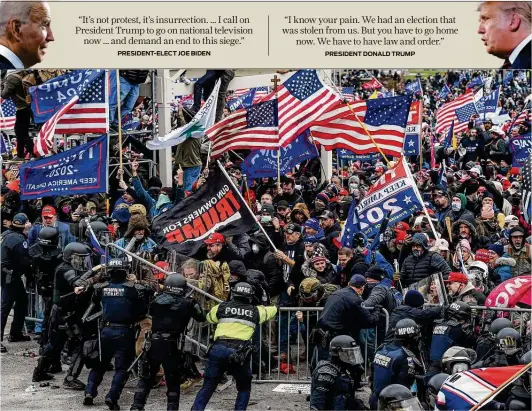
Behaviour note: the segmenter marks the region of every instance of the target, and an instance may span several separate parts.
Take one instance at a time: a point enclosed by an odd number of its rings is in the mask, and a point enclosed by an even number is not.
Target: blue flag
[[[512,166],[522,168],[524,165],[528,157],[532,155],[532,133],[526,133],[528,134],[512,137],[510,139],[509,144],[509,148],[512,155]]]
[[[448,187],[445,161],[443,161],[440,168],[438,180],[438,183],[444,191],[446,191]]]
[[[441,100],[442,98],[444,101],[447,97],[451,92],[451,91],[448,85],[446,84],[445,84],[441,91],[439,95]]]
[[[285,147],[281,147],[280,166],[280,174],[284,175],[291,171],[295,166],[306,160],[320,156],[315,146],[309,141],[308,136],[309,132],[306,131]],[[245,159],[241,166],[243,172],[249,178],[274,177],[278,175],[278,150],[254,150]]]
[[[132,115],[133,114],[129,113],[122,117],[122,130],[124,131],[131,130],[135,130],[141,125],[140,120],[135,120]]]
[[[420,80],[420,78],[416,78],[416,79],[405,85],[405,91],[410,92],[415,94],[422,93],[422,86]]]
[[[28,162],[20,166],[20,185],[21,199],[26,200],[50,196],[76,195],[80,194],[103,193],[108,191],[108,140],[106,134],[85,144],[58,154],[38,160]]]
[[[4,154],[8,152],[8,151],[4,137],[4,134],[2,133],[0,133],[0,154]]]
[[[354,235],[360,231],[360,227],[359,222],[357,208],[357,201],[353,200],[350,207],[349,212],[342,231],[341,238],[342,247],[352,248],[352,244]]]
[[[505,75],[503,79],[503,83],[506,88],[513,80],[513,70],[508,70]]]
[[[237,97],[230,100],[226,105],[228,109],[232,112],[238,109],[247,108],[257,103],[260,97],[266,96],[269,92],[269,87],[258,87],[256,88],[252,88],[247,92]]]
[[[453,146],[454,125],[454,120],[453,120],[450,127],[448,131],[448,133],[444,141],[444,148],[448,148]]]
[[[404,155],[409,156],[415,156],[419,155],[419,135],[417,134],[406,134],[405,136],[404,147]]]
[[[378,153],[358,154],[354,153],[346,149],[337,149],[338,156],[339,160],[349,161],[353,161],[372,162],[381,158],[381,154],[377,152]]]
[[[494,90],[489,94],[483,97],[475,103],[479,114],[493,113],[497,110],[500,93],[500,87]]]
[[[470,88],[472,88],[483,85],[484,81],[481,75],[478,76],[473,78],[470,82],[468,86]]]

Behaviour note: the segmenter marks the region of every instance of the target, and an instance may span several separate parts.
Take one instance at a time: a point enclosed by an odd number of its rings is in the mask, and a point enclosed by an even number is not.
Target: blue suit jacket
[[[511,66],[510,69],[531,69],[532,63],[531,64],[532,55],[531,57],[532,47],[532,42],[529,42],[521,51],[518,55],[516,59]]]

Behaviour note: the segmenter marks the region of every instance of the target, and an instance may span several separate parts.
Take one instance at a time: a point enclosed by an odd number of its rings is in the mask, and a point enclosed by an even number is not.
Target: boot
[[[47,371],[48,373],[53,374],[59,373],[63,371],[62,368],[60,361],[59,363],[54,364],[49,367]]]
[[[115,401],[109,398],[106,398],[105,400],[105,404],[108,406],[109,410],[120,410],[120,408],[117,401]]]
[[[85,394],[84,401],[83,400],[83,405],[87,406],[91,406],[95,404],[94,403],[92,395],[88,394]]]
[[[66,379],[69,377],[65,378],[63,382],[63,386],[65,389],[69,389],[81,391],[84,390],[86,386],[83,382],[78,379]]]
[[[47,381],[54,379],[54,376],[45,372],[40,365],[37,365],[37,366],[34,370],[32,378],[32,382],[36,382]]]

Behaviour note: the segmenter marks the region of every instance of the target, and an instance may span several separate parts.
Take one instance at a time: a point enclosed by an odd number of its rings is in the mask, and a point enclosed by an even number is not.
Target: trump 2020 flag
[[[108,102],[106,74],[105,70],[77,70],[52,79],[38,86],[29,88],[32,99],[31,105],[34,116],[34,121],[38,124],[43,123],[33,152],[37,156],[45,156],[50,152],[54,134],[93,133],[106,133],[108,121]]]
[[[319,155],[315,146],[308,140],[308,130],[286,146],[280,149],[281,153],[279,162],[280,168],[280,174],[284,175],[291,171],[295,166],[306,160],[314,158]],[[274,177],[278,175],[278,150],[254,150],[244,160],[241,166],[243,172],[249,178]]]
[[[4,130],[6,131],[10,130],[14,130],[15,123],[16,119],[16,108],[15,104],[11,98],[5,99],[0,98],[0,130]]]
[[[206,183],[201,186],[199,190],[153,220],[152,227],[152,238],[163,247],[189,256],[194,254],[201,246],[209,235],[217,231],[227,236],[232,236],[250,231],[256,221],[243,201],[240,195],[222,171],[217,167],[209,176]]]
[[[509,148],[512,155],[512,165],[519,168],[523,167],[526,161],[532,154],[532,133],[528,133],[524,135],[515,136],[511,137],[509,141]]]
[[[174,130],[164,136],[155,138],[147,143],[147,147],[152,150],[157,150],[174,146],[180,144],[186,140],[192,138],[201,138],[205,133],[205,131],[214,125],[215,121],[217,102],[221,81],[222,80],[218,80],[212,92],[201,108],[196,114],[192,120],[184,126]]]
[[[448,85],[446,84],[445,84],[441,91],[439,95],[440,99],[441,99],[445,100],[450,93],[451,95],[451,91]]]
[[[108,184],[108,144],[106,134],[87,143],[58,154],[41,159],[25,163],[20,166],[20,193],[23,200],[35,199],[47,196],[56,196],[80,194],[101,193],[107,192]]]
[[[422,87],[420,78],[416,78],[418,79],[412,81],[405,85],[405,91],[415,94],[422,93]]]
[[[246,92],[240,95],[236,95],[228,101],[226,105],[228,109],[232,112],[238,109],[243,108],[249,107],[254,104],[258,103],[270,93],[270,87],[257,87],[250,89]]]
[[[393,225],[397,222],[403,220],[422,208],[422,205],[417,196],[414,187],[415,181],[407,174],[404,156],[398,164],[383,174],[369,190],[366,195],[359,203],[357,207],[358,219],[360,226],[360,231],[369,238],[377,235],[383,220],[390,211],[389,224]]]

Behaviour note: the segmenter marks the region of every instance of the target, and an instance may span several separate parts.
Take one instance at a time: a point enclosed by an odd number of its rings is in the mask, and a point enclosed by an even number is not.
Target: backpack
[[[199,288],[224,301],[228,300],[230,289],[229,282],[230,276],[230,272],[228,264],[224,262],[217,262],[210,260],[203,261],[200,266],[200,271]],[[216,301],[208,299],[205,303],[205,308],[211,310],[209,309],[218,304]]]

